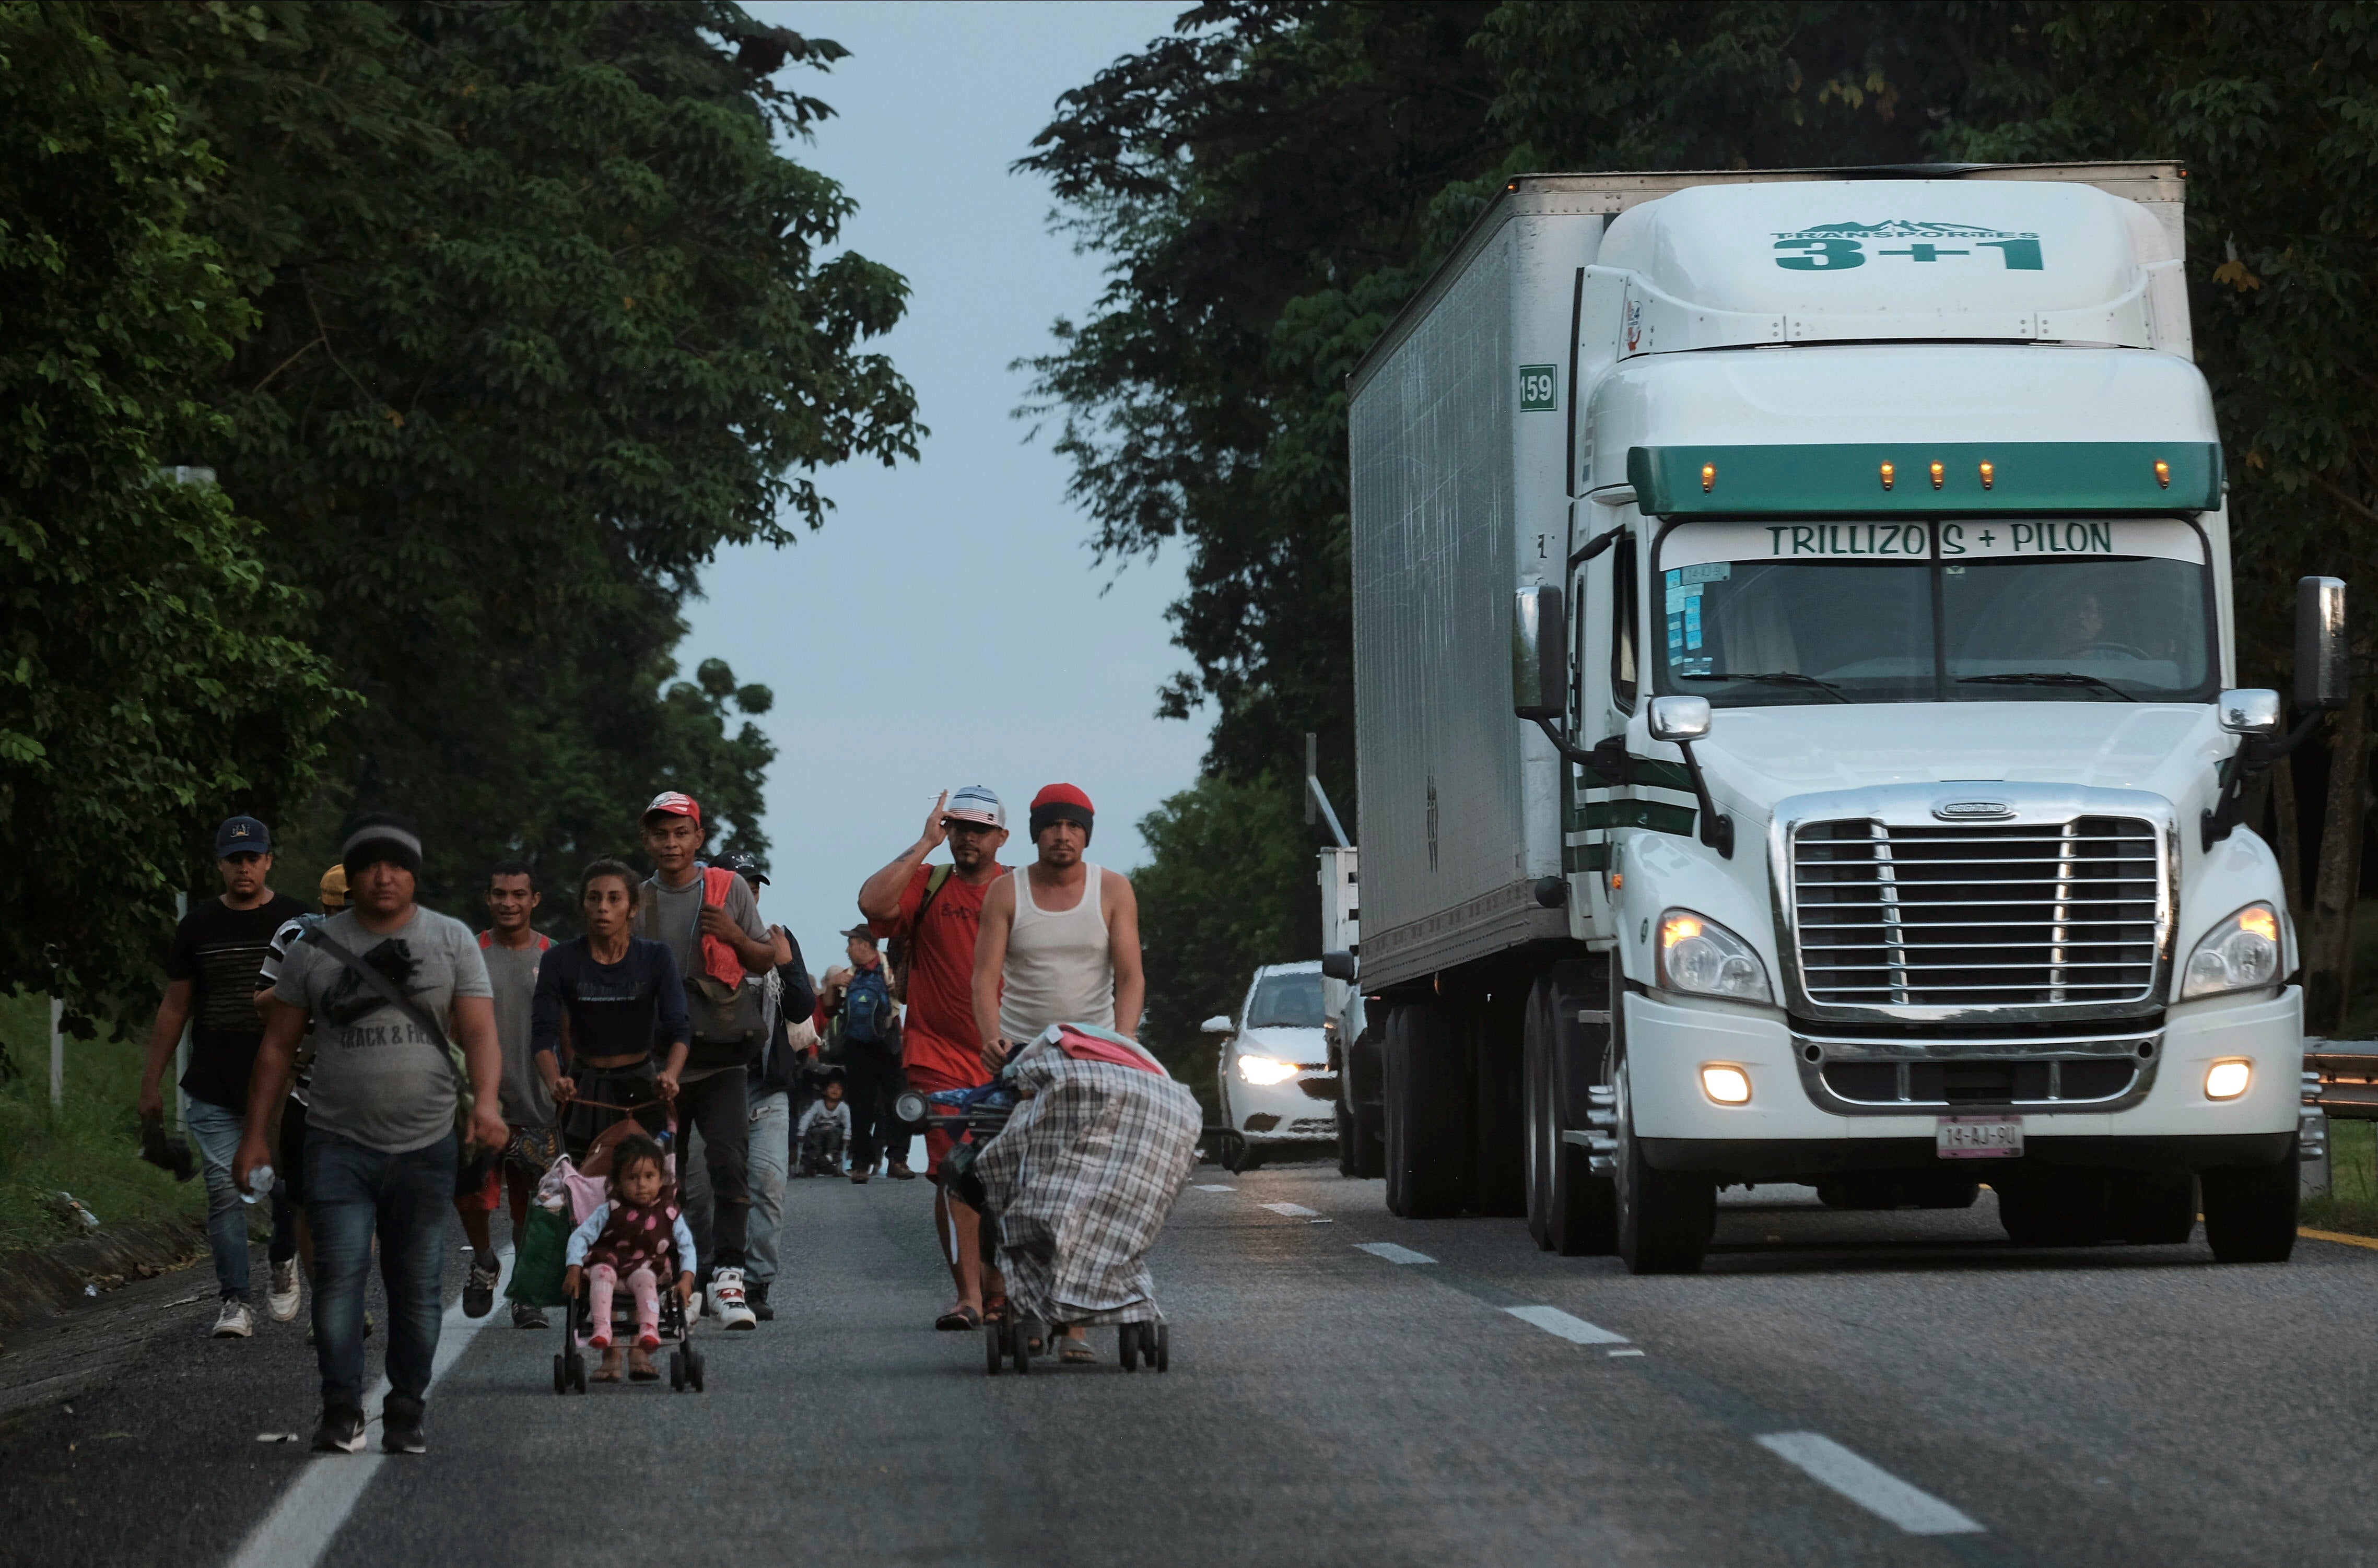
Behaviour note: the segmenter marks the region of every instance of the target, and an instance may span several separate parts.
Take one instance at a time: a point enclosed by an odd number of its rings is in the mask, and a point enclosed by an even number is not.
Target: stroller
[[[662,1346],[668,1348],[667,1375],[672,1392],[705,1391],[705,1363],[702,1351],[691,1342],[691,1315],[675,1289],[664,1281],[660,1293],[657,1331]],[[588,1378],[583,1348],[594,1332],[590,1296],[582,1278],[582,1288],[564,1307],[561,1349],[553,1359],[555,1394],[587,1393]],[[568,1221],[573,1229],[608,1198],[606,1179],[579,1174],[566,1156],[557,1162],[540,1188],[540,1199],[553,1187],[564,1195]],[[616,1344],[635,1332],[634,1301],[623,1289],[613,1296],[610,1328]],[[673,1151],[666,1158],[666,1175],[674,1182],[676,1159]]]
[[[1144,1259],[1194,1167],[1202,1119],[1195,1099],[1136,1044],[1106,1029],[1059,1023],[1027,1044],[990,1085],[943,1092],[899,1107],[902,1121],[937,1123],[959,1141],[942,1165],[947,1189],[991,1221],[980,1227],[985,1262],[996,1263],[1008,1282],[1009,1309],[1002,1322],[986,1324],[986,1372],[1029,1372],[1034,1339],[1052,1349],[1061,1331],[1074,1325],[1115,1327],[1119,1365],[1128,1373],[1143,1361],[1159,1373],[1170,1370],[1170,1335]]]

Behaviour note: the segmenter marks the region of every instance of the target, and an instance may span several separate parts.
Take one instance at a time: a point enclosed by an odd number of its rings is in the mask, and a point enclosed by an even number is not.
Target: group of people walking
[[[474,1317],[492,1311],[502,1271],[490,1224],[499,1204],[522,1226],[542,1170],[559,1154],[611,1180],[611,1200],[570,1239],[570,1287],[631,1292],[643,1323],[656,1290],[694,1291],[730,1331],[771,1319],[787,1179],[847,1136],[852,1181],[866,1182],[882,1152],[898,1178],[909,1135],[890,1108],[901,1087],[926,1093],[986,1083],[1015,1049],[1060,1021],[1135,1033],[1145,990],[1130,881],[1087,861],[1095,812],[1082,790],[1054,784],[1031,803],[1032,861],[1012,872],[998,857],[1009,836],[1003,802],[980,784],[942,795],[918,840],[859,888],[860,924],[844,933],[849,964],[813,981],[794,939],[758,912],[765,871],[747,857],[711,867],[699,802],[675,790],[653,798],[639,824],[651,874],[603,858],[578,875],[579,936],[559,941],[534,928],[544,889],[525,861],[494,867],[485,892],[489,924],[480,932],[416,903],[424,847],[411,823],[386,814],[359,819],[319,886],[319,914],[272,890],[270,828],[248,816],[223,822],[215,846],[224,891],[181,921],[151,1039],[138,1107],[150,1137],[162,1124],[163,1076],[187,1023],[192,1051],[180,1082],[207,1180],[221,1338],[254,1334],[246,1206],[269,1191],[273,1220],[266,1307],[279,1322],[295,1318],[309,1276],[323,1407],[315,1447],[353,1453],[364,1447],[365,1286],[376,1241],[389,1309],[382,1448],[417,1454],[440,1320],[450,1207],[472,1247],[462,1305]],[[955,1294],[935,1326],[971,1330],[1005,1309],[998,1273],[981,1264],[980,1215],[939,1184],[948,1135],[926,1132],[937,1233]],[[627,1348],[631,1376],[651,1376],[649,1326]],[[548,1327],[541,1309],[515,1300],[516,1326]],[[838,1044],[838,1071],[819,1073],[819,1042]],[[606,1327],[602,1377],[620,1375]],[[1063,1347],[1069,1360],[1092,1358],[1078,1336]],[[655,1181],[672,1153],[679,1183]]]

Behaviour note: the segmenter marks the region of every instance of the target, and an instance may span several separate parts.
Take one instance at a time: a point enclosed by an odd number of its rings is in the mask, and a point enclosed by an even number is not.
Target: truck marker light
[[[2168,461],[2158,459],[2153,466],[2160,487],[2168,489],[2170,484],[2170,470]]]
[[[1988,461],[1982,461],[1978,466],[1980,482],[1987,491],[1994,486],[1994,465]]]
[[[1880,476],[1882,488],[1886,491],[1892,490],[1894,485],[1895,473],[1894,465],[1885,461],[1880,467]]]
[[[1715,464],[1704,464],[1701,471],[1701,487],[1705,494],[1712,491],[1716,471]]]
[[[1746,1072],[1739,1066],[1713,1063],[1701,1066],[1700,1076],[1702,1087],[1711,1099],[1722,1105],[1740,1105],[1747,1103],[1751,1096],[1751,1088]]]
[[[1939,490],[1943,487],[1945,473],[1943,462],[1935,461],[1929,466],[1929,473],[1933,489]]]
[[[2226,1059],[2214,1062],[2208,1069],[2205,1080],[2205,1093],[2208,1099],[2222,1101],[2236,1099],[2246,1091],[2252,1078],[2252,1063],[2245,1059]]]

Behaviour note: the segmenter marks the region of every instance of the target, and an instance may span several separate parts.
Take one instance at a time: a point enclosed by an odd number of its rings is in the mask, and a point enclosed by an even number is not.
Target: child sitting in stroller
[[[802,1176],[838,1175],[843,1152],[851,1132],[851,1112],[843,1103],[844,1084],[838,1077],[826,1082],[821,1098],[805,1109],[797,1131],[799,1147],[799,1171]]]
[[[593,1332],[586,1343],[604,1351],[594,1382],[619,1382],[622,1352],[613,1342],[611,1309],[615,1290],[624,1281],[635,1301],[637,1337],[627,1350],[627,1376],[639,1382],[658,1379],[649,1353],[659,1346],[659,1287],[672,1271],[679,1299],[689,1299],[697,1261],[692,1238],[667,1177],[662,1148],[650,1138],[630,1134],[611,1149],[609,1201],[594,1208],[570,1238],[566,1253],[565,1292],[574,1298],[583,1278],[589,1287]]]

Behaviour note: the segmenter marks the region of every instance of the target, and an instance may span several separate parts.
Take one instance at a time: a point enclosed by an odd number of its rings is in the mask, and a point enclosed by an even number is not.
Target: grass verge
[[[55,1194],[68,1191],[108,1227],[203,1215],[206,1204],[203,1178],[184,1183],[139,1160],[136,1100],[143,1057],[143,1042],[118,1035],[66,1042],[64,1106],[54,1110],[49,1098],[49,1010],[45,996],[20,994],[0,996],[0,1036],[17,1074],[0,1083],[0,1254],[42,1250],[85,1234],[61,1213]]]
[[[2378,1238],[2378,1123],[2364,1120],[2333,1121],[2329,1123],[2330,1191],[2327,1196],[2304,1199],[2300,1218],[2305,1227]]]

